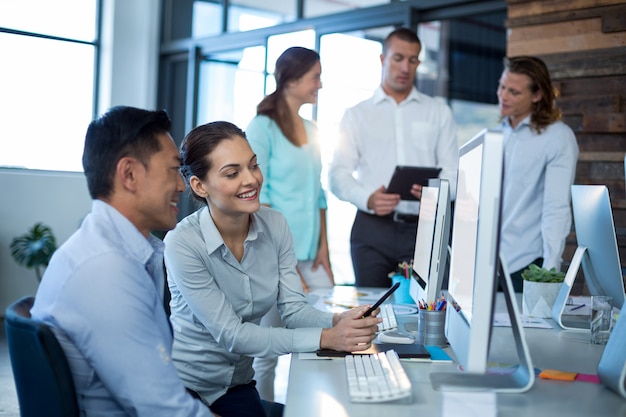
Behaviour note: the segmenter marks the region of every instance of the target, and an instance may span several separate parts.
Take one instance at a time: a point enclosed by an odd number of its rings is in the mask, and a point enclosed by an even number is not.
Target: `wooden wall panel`
[[[550,70],[551,75],[555,85],[559,90],[561,94],[560,100],[577,98],[581,100],[585,98],[600,95],[618,95],[621,97],[626,97],[626,73],[619,74],[608,77],[581,77],[571,78],[555,77],[552,69],[551,62],[559,57],[551,57],[548,59],[544,55],[543,59]],[[581,72],[585,72],[594,65],[597,65],[597,61],[590,60],[585,63],[581,63]],[[626,111],[626,108],[620,108],[621,113]],[[602,63],[606,65],[610,65],[610,63]]]
[[[592,18],[573,21],[523,27],[519,27],[511,31],[507,47],[507,54],[511,56],[532,54],[539,55],[569,52],[585,51],[618,47],[626,47],[626,32],[617,32],[605,33],[601,32],[602,18]]]
[[[581,9],[596,8],[603,6],[623,4],[623,0],[533,0],[508,0],[508,18],[531,17],[546,14],[567,11],[577,11]]]
[[[602,133],[579,133],[577,137],[580,153],[592,152],[599,149],[606,152],[611,152],[619,155],[626,152],[626,135]],[[623,160],[623,155],[621,159]]]

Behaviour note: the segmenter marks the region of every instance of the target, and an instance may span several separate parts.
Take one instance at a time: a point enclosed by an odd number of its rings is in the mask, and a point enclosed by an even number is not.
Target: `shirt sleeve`
[[[58,301],[53,309],[53,319],[74,343],[111,394],[129,414],[141,416],[211,416],[207,407],[187,393],[170,358],[172,342],[165,312],[149,275],[140,267],[129,260],[122,260],[117,256],[100,256],[80,267],[59,294]]]
[[[543,243],[543,267],[549,269],[553,267],[560,270],[565,241],[567,236],[570,232],[572,219],[570,204],[571,200],[571,186],[574,180],[578,155],[578,148],[574,133],[563,124],[556,135],[545,139],[550,142],[550,150],[545,168],[545,187],[543,200],[541,228]]]
[[[441,115],[442,115],[439,127],[439,132],[436,147],[436,154],[437,166],[442,167],[440,178],[448,179],[450,186],[450,197],[453,201],[456,196],[456,189],[458,165],[458,152],[457,129],[450,109],[447,105],[442,105]]]
[[[341,120],[339,128],[339,137],[329,169],[329,182],[330,190],[340,199],[354,204],[358,209],[368,212],[374,212],[367,208],[367,203],[370,196],[375,190],[369,190],[364,188],[354,177],[359,158],[359,151],[356,136],[356,120],[354,120],[353,112],[349,109],[344,114]]]
[[[194,236],[195,241],[186,234],[174,234],[170,232],[167,236],[165,258],[168,271],[168,279],[172,280],[193,314],[194,318],[202,324],[218,345],[230,352],[255,357],[263,357],[301,351],[313,351],[319,348],[322,326],[317,327],[293,329],[263,327],[253,322],[244,320],[237,312],[226,295],[220,288],[212,272],[206,266],[211,265],[210,254],[206,253],[206,248],[200,238]],[[290,297],[295,297],[293,285],[281,285],[281,300],[288,301]],[[212,255],[221,257],[219,250]],[[316,310],[319,315],[324,314]]]
[[[305,125],[307,130],[308,139],[310,142],[310,144],[316,147],[318,154],[320,153],[319,132],[317,125],[313,122],[309,120],[304,120]],[[320,191],[318,199],[318,207],[321,209],[327,209],[327,200],[326,196],[325,191],[322,185],[321,177],[320,176],[317,186]]]
[[[273,235],[276,240],[278,250],[279,268],[279,294],[277,302],[279,311],[284,324],[286,327],[295,329],[305,327],[332,327],[332,313],[322,312],[316,309],[306,302],[304,302],[301,283],[296,268],[297,261],[293,249],[293,239],[286,222],[282,222],[273,229]]]

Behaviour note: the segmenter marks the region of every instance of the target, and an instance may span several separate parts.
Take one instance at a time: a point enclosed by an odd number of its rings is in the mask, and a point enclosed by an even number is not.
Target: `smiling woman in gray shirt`
[[[306,302],[296,269],[296,258],[289,226],[281,213],[260,205],[259,196],[263,178],[254,154],[241,130],[229,122],[213,122],[196,128],[189,133],[182,144],[183,172],[194,196],[208,205],[185,218],[165,238],[165,260],[171,294],[171,320],[174,332],[173,360],[186,386],[197,393],[213,411],[223,417],[263,415],[259,396],[254,386],[252,365],[253,357],[264,357],[296,352],[308,352],[323,348],[350,351],[367,349],[374,338],[379,318],[362,318],[366,305],[338,314],[319,311]],[[260,319],[276,303],[285,328],[260,327]]]

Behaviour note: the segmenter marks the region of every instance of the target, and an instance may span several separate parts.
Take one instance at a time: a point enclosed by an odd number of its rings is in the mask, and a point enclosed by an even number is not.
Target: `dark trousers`
[[[212,412],[222,417],[281,417],[284,409],[284,404],[270,402],[261,400],[258,392],[255,387],[256,381],[250,383],[236,386],[229,389],[223,396],[219,398],[209,407]],[[199,394],[193,391],[188,389],[193,397],[200,398]]]
[[[528,268],[529,264],[528,266],[524,267],[517,271],[510,274],[513,287],[515,292],[523,292],[523,280],[522,275],[523,271]],[[540,267],[543,263],[543,258],[538,258],[530,263],[536,265]]]
[[[393,221],[392,216],[378,216],[358,211],[351,232],[351,254],[355,275],[355,285],[365,287],[391,287],[391,281],[387,275],[391,272],[396,271],[399,263],[412,261],[414,254],[417,226],[417,222],[405,223]]]

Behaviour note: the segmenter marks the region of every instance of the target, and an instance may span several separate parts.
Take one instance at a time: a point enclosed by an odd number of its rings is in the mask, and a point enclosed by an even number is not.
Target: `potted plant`
[[[36,223],[28,232],[12,239],[10,244],[11,254],[18,264],[35,270],[36,276],[39,283],[42,277],[43,271],[48,265],[50,259],[57,247],[55,236],[51,229],[47,226],[41,223]]]
[[[552,314],[552,308],[566,274],[557,270],[554,268],[548,269],[532,264],[522,272],[523,284],[523,314],[535,317],[550,318]]]

